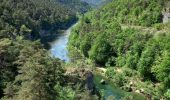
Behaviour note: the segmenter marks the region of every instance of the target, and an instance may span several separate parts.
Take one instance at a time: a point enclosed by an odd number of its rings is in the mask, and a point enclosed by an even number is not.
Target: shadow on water
[[[52,31],[47,31],[44,33],[48,35],[42,36],[40,36],[40,40],[43,45],[45,49],[49,50],[51,47],[52,49],[51,44],[48,43],[53,42],[57,39],[64,33],[66,33],[64,32],[71,28],[74,24],[78,22],[78,19],[76,18],[71,19],[73,20],[69,20],[71,21],[67,23],[62,25],[62,24],[58,26],[61,26],[56,29],[58,31],[50,30]]]
[[[43,45],[45,49],[49,50],[51,47],[52,46],[48,43],[53,41],[56,40],[57,36],[58,35],[54,35],[52,36],[48,36],[41,38],[41,42]]]

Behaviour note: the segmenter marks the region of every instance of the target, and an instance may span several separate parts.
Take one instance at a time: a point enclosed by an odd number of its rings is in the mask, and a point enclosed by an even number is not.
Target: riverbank
[[[63,26],[58,27],[58,29],[48,30],[41,30],[40,35],[40,40],[42,44],[43,44],[45,49],[49,50],[51,47],[50,43],[55,41],[59,37],[68,30],[70,30],[68,29],[73,27],[71,26],[73,26],[78,22],[78,18],[77,17],[73,17],[68,23],[61,25]]]
[[[106,95],[109,95],[109,92],[112,91],[113,91],[114,94],[110,96],[107,96],[107,98],[111,98],[115,97],[116,100],[121,100],[123,98],[127,98],[125,99],[130,98],[132,99],[130,100],[144,100],[146,99],[143,94],[139,92],[133,91],[128,92],[126,89],[121,88],[117,86],[116,85],[112,79],[108,77],[107,77],[106,73],[107,75],[107,70],[106,68],[96,67],[94,71],[93,72],[95,75],[97,79],[97,82],[94,82],[99,86],[97,87],[108,88],[111,90],[102,90],[106,92]],[[102,80],[106,81],[104,82],[106,83],[104,87],[100,84],[101,79]],[[122,69],[118,69],[116,70],[119,71],[118,73],[122,72],[120,70]]]
[[[85,77],[81,77],[81,75],[85,72],[82,72],[82,70],[86,71],[87,70],[92,71],[94,76],[95,87],[100,91],[100,95],[102,95],[102,97],[106,99],[107,98],[112,98],[116,97],[118,99],[116,100],[120,100],[120,98],[127,97],[129,98],[129,96],[133,97],[137,97],[142,98],[139,94],[134,93],[135,95],[135,96],[130,93],[124,91],[119,88],[117,88],[115,87],[113,82],[109,80],[109,78],[105,76],[107,69],[99,67],[94,68],[95,67],[91,65],[93,67],[92,69],[87,67],[88,65],[87,64],[83,65],[83,66],[87,66],[86,67],[85,69],[80,68],[82,65],[77,65],[78,66],[78,68],[74,66],[76,66],[76,64],[72,64],[71,63],[73,62],[71,62],[67,64],[69,65],[65,68],[67,76],[70,73],[74,74],[77,77],[73,78],[73,77],[70,79],[75,81],[71,83],[72,84],[76,84],[78,83],[74,80],[79,80],[81,82],[78,82],[79,83],[84,84],[83,82],[85,81]],[[58,36],[55,41],[54,41],[50,43],[51,47],[49,50],[50,55],[54,57],[58,58],[64,61],[68,62],[69,60],[68,54],[67,47],[68,38],[72,28],[76,25],[76,24],[72,26],[59,35]],[[100,81],[102,80],[100,79],[105,79],[107,82],[107,84],[101,86]],[[143,99],[134,99],[137,100],[145,100]],[[102,91],[105,91],[103,95]],[[93,72],[92,70],[93,69]]]
[[[67,30],[61,32],[63,33],[60,33],[56,36],[54,41],[49,41],[48,44],[50,45],[49,52],[51,56],[58,58],[63,61],[65,62],[69,62],[68,52],[67,47],[68,39],[71,32],[71,29],[76,26],[76,25],[78,22],[74,24],[67,29]]]
[[[73,82],[72,84],[74,84],[78,82],[83,82],[80,84],[87,84],[85,80],[89,77],[86,76],[88,76],[87,74],[88,72],[92,72],[93,74],[93,80],[92,80],[89,82],[95,85],[93,86],[95,90],[93,91],[99,91],[94,93],[99,93],[100,95],[103,99],[99,99],[102,100],[125,100],[123,99],[128,100],[126,99],[135,100],[145,100],[145,97],[142,95],[138,93],[132,92],[127,92],[116,86],[115,85],[112,80],[111,80],[105,76],[101,74],[101,72],[100,71],[89,68],[84,68],[78,67],[78,68],[66,66],[65,68],[66,70],[66,74],[64,74],[71,78],[67,79],[71,81],[68,82]],[[101,80],[104,80],[105,82],[105,84],[103,84],[102,85]],[[74,80],[74,83],[73,81],[70,80]],[[75,77],[72,77],[73,76]],[[83,81],[80,81],[81,80]]]

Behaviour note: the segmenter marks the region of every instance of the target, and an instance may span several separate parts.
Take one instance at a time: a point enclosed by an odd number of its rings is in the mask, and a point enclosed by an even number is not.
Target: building
[[[165,23],[170,22],[170,13],[164,13],[163,16],[164,16],[163,19],[163,23]]]
[[[165,8],[163,12],[163,23],[165,23],[170,22],[170,2],[167,2]]]

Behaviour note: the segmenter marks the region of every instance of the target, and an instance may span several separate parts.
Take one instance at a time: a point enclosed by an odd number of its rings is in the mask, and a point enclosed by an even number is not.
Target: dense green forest
[[[37,38],[41,35],[40,30],[50,30],[55,32],[60,29],[65,29],[77,20],[76,17],[76,13],[82,8],[75,8],[74,10],[70,9],[71,5],[71,2],[67,5],[64,3],[60,4],[59,1],[55,2],[54,0],[46,1],[48,0],[14,0],[16,1],[8,0],[1,0],[0,14],[1,18],[0,20],[2,29],[4,29],[4,31],[0,32],[3,34],[2,35],[6,35],[8,34],[4,34],[2,32],[11,31],[12,31],[13,34],[9,34],[11,36],[15,37],[15,35],[21,35],[25,37],[32,38]],[[67,9],[65,6],[68,6]],[[88,9],[87,7],[84,8]],[[73,2],[72,5],[74,4]]]
[[[64,7],[70,9],[72,11],[77,12],[78,10],[79,13],[83,13],[88,11],[91,7],[88,3],[80,1],[81,0],[57,0],[58,2],[64,5]]]
[[[83,1],[89,4],[94,8],[98,8],[108,3],[109,2],[113,1],[111,0],[80,0]]]
[[[103,92],[97,89],[93,81],[96,74],[100,74],[103,78],[100,83],[107,84],[104,79],[107,79],[112,82],[114,86],[119,88],[124,91],[120,100],[136,100],[141,96],[149,100],[170,100],[170,22],[162,23],[163,16],[162,12],[164,10],[168,0],[0,0],[0,100],[102,100],[104,96]],[[72,29],[69,39],[68,46],[70,61],[66,63],[57,58],[51,57],[48,51],[43,44],[42,41],[48,43],[44,37],[50,37],[55,38],[58,34],[67,29],[76,22],[77,22],[76,26]],[[107,100],[114,100],[114,97],[111,97]],[[96,9],[91,9],[95,7]]]
[[[162,24],[162,19],[163,17],[162,12],[164,8],[167,1],[165,0],[113,0],[112,2],[101,8],[97,10],[92,11],[83,16],[82,17],[79,23],[72,31],[71,35],[69,39],[69,47],[70,56],[73,62],[80,59],[90,59],[95,63],[97,67],[104,67],[107,69],[105,74],[108,78],[112,80],[115,85],[127,91],[134,91],[138,90],[148,98],[156,100],[162,99],[170,99],[170,58],[170,50],[169,46],[170,42],[170,33],[169,29],[170,23]]]
[[[58,59],[53,58],[49,56],[49,55],[40,42],[40,38],[42,34],[42,31],[52,31],[55,35],[58,30],[62,30],[67,28],[77,20],[76,13],[82,13],[87,11],[89,6],[85,3],[76,0],[80,3],[73,2],[65,3],[54,0],[0,0],[0,99],[5,100],[64,100],[67,98],[73,98],[75,92],[69,87],[65,83],[64,70],[62,64],[62,62]],[[74,3],[77,7],[73,9],[71,7]]]

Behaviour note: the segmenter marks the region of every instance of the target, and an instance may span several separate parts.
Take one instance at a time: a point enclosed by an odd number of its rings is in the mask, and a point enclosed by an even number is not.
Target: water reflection
[[[58,35],[55,41],[54,41],[50,43],[51,47],[52,48],[48,51],[50,51],[50,55],[54,57],[58,58],[66,62],[69,62],[68,52],[67,48],[68,38],[72,28],[76,25],[76,24],[70,27],[70,28],[63,32],[64,33],[58,34]]]

